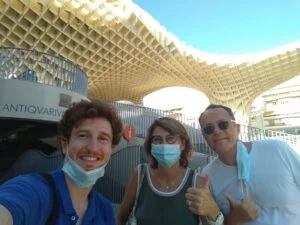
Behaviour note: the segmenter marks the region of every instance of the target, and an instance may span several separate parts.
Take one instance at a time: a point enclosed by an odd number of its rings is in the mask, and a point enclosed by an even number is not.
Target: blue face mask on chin
[[[177,144],[151,144],[151,153],[152,155],[158,162],[160,164],[164,167],[169,168],[175,164],[180,158],[181,153],[180,148],[181,147]]]
[[[105,168],[106,164],[96,169],[88,171],[85,170],[81,167],[73,160],[69,157],[68,148],[67,150],[67,155],[68,161],[64,164],[62,169],[72,180],[76,185],[79,188],[88,188],[93,186],[99,178],[103,177],[105,173]]]
[[[237,156],[236,156],[238,172],[238,179],[243,181],[248,182],[250,178],[250,157],[246,147],[241,141],[238,141],[237,144]]]

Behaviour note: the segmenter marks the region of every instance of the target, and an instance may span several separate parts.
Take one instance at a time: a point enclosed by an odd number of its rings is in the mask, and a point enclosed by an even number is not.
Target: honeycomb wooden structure
[[[107,100],[127,100],[137,103],[141,103],[144,96],[154,91],[165,87],[176,86],[190,87],[205,93],[211,102],[225,104],[232,107],[244,117],[248,115],[252,102],[259,94],[288,79],[300,74],[300,41],[275,49],[254,54],[233,56],[212,54],[195,49],[185,44],[171,34],[146,12],[129,0],[0,0],[0,46],[32,49],[46,53],[62,56],[81,66],[89,78],[88,87],[89,95]]]

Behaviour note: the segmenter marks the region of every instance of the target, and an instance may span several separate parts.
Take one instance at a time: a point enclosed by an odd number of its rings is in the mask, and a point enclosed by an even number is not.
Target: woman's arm
[[[130,213],[134,204],[134,203],[136,196],[137,185],[138,177],[138,169],[136,168],[131,176],[122,202],[119,210],[117,219],[118,225],[124,225]]]

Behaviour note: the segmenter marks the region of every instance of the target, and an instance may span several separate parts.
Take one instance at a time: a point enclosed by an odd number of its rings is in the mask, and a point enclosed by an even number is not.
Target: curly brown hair
[[[103,102],[99,100],[94,99],[92,100],[82,100],[78,102],[72,104],[72,106],[65,111],[62,118],[58,124],[58,138],[63,137],[69,139],[73,128],[84,119],[93,118],[104,118],[108,120],[112,128],[112,145],[115,146],[119,143],[122,135],[122,131],[123,127],[121,119],[117,111],[113,106]]]
[[[185,143],[185,147],[181,153],[180,159],[179,161],[181,166],[185,168],[188,166],[190,158],[192,157],[192,154],[194,150],[191,141],[187,132],[185,128],[182,123],[175,119],[170,117],[161,117],[163,118],[156,119],[151,125],[148,129],[148,133],[144,143],[144,148],[146,153],[148,154],[151,159],[151,163],[150,163],[152,168],[156,168],[158,167],[158,163],[156,159],[151,155],[151,142],[152,134],[154,130],[156,127],[160,127],[169,132],[170,134],[175,135],[179,135],[180,139]]]

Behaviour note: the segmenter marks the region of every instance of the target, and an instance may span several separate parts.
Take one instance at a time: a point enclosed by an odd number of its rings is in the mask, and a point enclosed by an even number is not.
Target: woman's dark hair
[[[103,102],[99,100],[94,99],[92,100],[82,100],[79,102],[73,103],[71,107],[66,110],[62,118],[58,124],[58,137],[64,137],[68,139],[70,138],[72,130],[75,126],[83,120],[91,118],[103,118],[108,120],[112,128],[112,145],[115,146],[118,144],[121,138],[123,128],[121,119],[115,108],[113,106]]]
[[[180,165],[185,168],[187,167],[190,159],[194,150],[187,132],[185,128],[182,123],[175,119],[168,117],[161,117],[163,118],[156,119],[151,125],[148,129],[148,133],[144,143],[144,148],[147,154],[150,156],[151,160],[151,167],[153,168],[157,168],[158,164],[157,160],[151,155],[151,144],[152,134],[155,128],[159,127],[167,131],[171,134],[174,135],[178,135],[185,145],[185,147],[181,153],[180,160]]]

